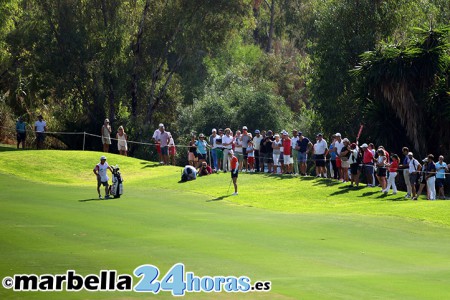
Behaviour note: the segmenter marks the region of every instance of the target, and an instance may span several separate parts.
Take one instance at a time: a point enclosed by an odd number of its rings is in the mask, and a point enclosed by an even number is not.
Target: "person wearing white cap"
[[[234,154],[233,150],[230,149],[228,152],[229,160],[230,160],[231,176],[234,187],[235,192],[231,195],[238,195],[238,188],[237,184],[238,172],[239,164],[238,159]]]
[[[109,169],[112,174],[112,169],[108,164],[106,161],[106,157],[101,155],[100,162],[94,167],[93,172],[97,178],[97,190],[99,197],[99,199],[102,199],[100,188],[101,185],[105,186],[105,199],[109,199],[109,187],[108,182],[109,178],[107,175],[107,170]]]
[[[105,118],[104,123],[102,126],[101,131],[101,135],[103,147],[103,152],[109,152],[109,147],[111,143],[111,139],[110,135],[112,131],[112,128],[111,128],[109,119]]]
[[[264,172],[264,162],[262,158],[261,151],[261,142],[263,138],[262,134],[261,136],[259,129],[255,130],[255,135],[253,138],[253,144],[255,159],[255,168],[256,172],[260,172],[261,168]],[[259,167],[262,165],[262,168]]]
[[[163,157],[161,152],[160,139],[161,132],[164,132],[164,124],[162,123],[160,123],[158,129],[155,130],[152,137],[153,143],[155,144],[157,152],[159,156],[160,163],[163,164]]]

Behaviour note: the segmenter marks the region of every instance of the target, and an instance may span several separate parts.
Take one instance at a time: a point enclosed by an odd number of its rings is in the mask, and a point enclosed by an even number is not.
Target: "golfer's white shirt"
[[[109,178],[107,175],[107,171],[109,166],[107,162],[106,161],[103,165],[100,163],[97,164],[96,168],[98,171],[99,176],[100,174],[101,182],[106,182],[110,179]]]

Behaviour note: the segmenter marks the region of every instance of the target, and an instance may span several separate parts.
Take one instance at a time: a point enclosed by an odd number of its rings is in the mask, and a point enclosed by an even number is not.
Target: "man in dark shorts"
[[[315,164],[316,164],[316,177],[322,177],[326,178],[327,177],[326,164],[326,156],[328,151],[328,147],[327,143],[323,138],[323,137],[322,133],[318,133],[316,137],[317,138],[316,142],[313,147]]]
[[[26,123],[24,122],[22,117],[19,117],[19,118],[16,124],[17,142],[17,148],[18,150],[21,142],[22,144],[22,149],[25,149],[26,133]]]
[[[97,178],[97,190],[99,197],[99,199],[103,199],[101,195],[100,189],[101,185],[105,187],[105,199],[109,199],[109,183],[108,185],[109,178],[107,175],[107,170],[108,170],[112,173],[113,171],[106,161],[106,157],[101,155],[100,162],[94,167],[93,172]]]

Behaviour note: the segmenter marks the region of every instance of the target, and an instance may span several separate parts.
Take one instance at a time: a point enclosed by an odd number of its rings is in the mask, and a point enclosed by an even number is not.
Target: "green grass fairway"
[[[181,168],[159,166],[150,162],[109,154],[108,163],[120,165],[124,179],[125,193],[122,198],[105,201],[96,200],[95,178],[91,171],[102,153],[67,151],[0,151],[0,224],[2,232],[0,239],[0,279],[17,274],[63,274],[72,269],[81,275],[99,274],[100,270],[118,270],[119,274],[132,274],[135,268],[144,264],[152,264],[158,267],[163,275],[176,263],[181,262],[197,276],[248,276],[253,280],[272,281],[272,291],[264,293],[187,293],[185,297],[191,299],[446,299],[450,294],[450,201],[404,201],[403,194],[384,196],[376,189],[350,189],[344,185],[325,180],[246,174],[241,174],[239,196],[233,198],[226,195],[230,178],[228,174],[213,175],[185,183],[178,183]],[[161,292],[157,295],[131,292],[16,292],[0,287],[0,299],[95,299],[174,298],[169,292]],[[133,276],[133,284],[140,280]]]

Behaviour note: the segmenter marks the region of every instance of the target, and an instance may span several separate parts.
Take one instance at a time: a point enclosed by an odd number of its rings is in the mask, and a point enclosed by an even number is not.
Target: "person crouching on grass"
[[[228,155],[230,159],[231,175],[235,191],[232,195],[238,195],[238,189],[237,185],[238,171],[239,164],[238,163],[238,159],[234,154],[233,150],[229,150]]]
[[[108,164],[106,161],[106,157],[105,156],[101,156],[100,161],[101,162],[97,164],[93,170],[94,173],[97,177],[97,191],[99,195],[99,199],[103,199],[101,195],[100,188],[101,185],[105,186],[105,199],[109,199],[109,189],[108,182],[109,178],[107,175],[107,170],[109,169],[112,174],[112,169]]]

